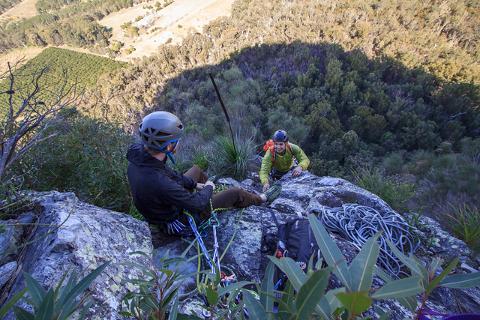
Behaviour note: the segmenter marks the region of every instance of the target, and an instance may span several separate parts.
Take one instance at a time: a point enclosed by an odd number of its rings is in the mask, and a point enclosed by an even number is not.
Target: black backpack
[[[311,257],[314,257],[313,263],[315,265],[318,260],[320,252],[315,238],[312,231],[308,220],[298,218],[286,222],[286,223],[278,225],[278,236],[279,238],[275,255],[276,258],[289,257],[297,262],[302,270],[306,272],[308,263]],[[277,268],[276,267],[275,278],[275,290],[283,290],[287,279],[286,275]]]

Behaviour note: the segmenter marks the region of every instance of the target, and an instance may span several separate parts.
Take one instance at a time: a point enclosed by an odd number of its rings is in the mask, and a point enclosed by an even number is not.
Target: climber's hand
[[[266,192],[270,187],[270,185],[267,181],[267,183],[263,185],[263,192]]]
[[[208,181],[203,185],[206,186],[212,186],[213,189],[215,189],[215,184],[213,183],[214,182]]]
[[[293,169],[292,174],[293,177],[299,176],[302,172],[302,168],[301,166],[297,166]]]
[[[197,183],[196,186],[196,190],[202,190],[204,188],[205,184],[201,183]]]

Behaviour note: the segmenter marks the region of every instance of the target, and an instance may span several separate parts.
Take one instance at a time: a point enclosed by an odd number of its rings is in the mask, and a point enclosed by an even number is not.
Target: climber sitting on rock
[[[147,115],[140,124],[139,133],[142,143],[135,143],[131,145],[127,154],[128,164],[128,178],[134,203],[138,210],[150,224],[159,225],[161,230],[169,234],[185,235],[190,233],[186,225],[187,220],[184,214],[185,210],[200,221],[209,217],[212,209],[221,208],[240,208],[272,201],[279,195],[281,189],[273,187],[265,193],[258,195],[239,188],[233,188],[213,195],[214,183],[208,180],[207,176],[199,167],[194,166],[184,174],[178,173],[166,165],[167,158],[174,162],[174,154],[184,130],[183,124],[173,113],[158,111]]]
[[[259,175],[264,191],[270,189],[270,182],[269,177],[273,180],[277,180],[291,170],[294,177],[299,175],[308,168],[310,161],[306,155],[300,147],[292,143],[289,143],[287,133],[283,130],[277,130],[274,134],[271,140],[267,141],[264,147],[266,152],[261,164]]]

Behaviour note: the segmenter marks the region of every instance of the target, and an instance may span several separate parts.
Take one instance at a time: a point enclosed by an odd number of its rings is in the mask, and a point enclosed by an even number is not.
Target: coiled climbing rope
[[[396,278],[406,274],[404,265],[392,252],[387,243],[387,239],[393,243],[398,249],[407,255],[414,253],[418,247],[418,241],[412,240],[411,227],[403,218],[393,211],[384,211],[381,213],[373,208],[355,204],[345,204],[341,207],[333,208],[324,207],[320,210],[319,218],[323,224],[328,230],[339,234],[359,250],[369,238],[373,237],[377,232],[382,231],[379,240],[380,244],[379,265]]]

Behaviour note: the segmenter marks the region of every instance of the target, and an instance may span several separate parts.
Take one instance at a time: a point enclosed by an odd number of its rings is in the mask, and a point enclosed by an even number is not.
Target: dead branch
[[[20,87],[20,83],[16,77],[23,76],[15,72],[9,63],[8,65],[9,71],[3,74],[3,79],[8,79],[8,90],[4,92],[0,92],[0,97],[3,93],[8,95],[8,111],[4,114],[0,114],[4,118],[0,120],[3,124],[0,128],[0,181],[11,166],[30,149],[39,143],[55,136],[55,132],[49,132],[51,125],[61,110],[67,107],[74,107],[82,97],[83,91],[79,90],[77,79],[70,85],[67,72],[63,70],[63,80],[50,87],[42,85],[42,81],[48,72],[48,67],[44,67],[30,75],[30,87],[27,87],[26,94],[21,93],[26,89]]]

